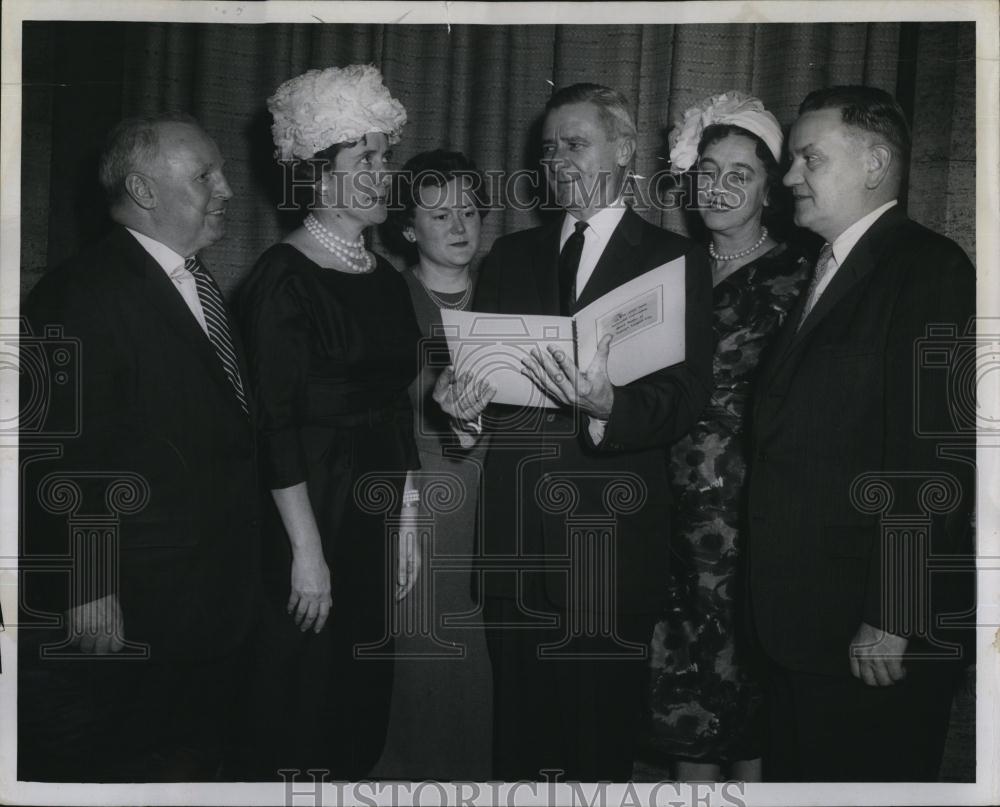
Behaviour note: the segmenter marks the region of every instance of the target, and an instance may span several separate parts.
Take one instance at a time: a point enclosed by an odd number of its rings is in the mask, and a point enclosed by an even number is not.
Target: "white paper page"
[[[575,316],[579,366],[586,370],[596,353],[599,341],[609,332],[613,336],[608,362],[608,376],[614,385],[621,386],[662,368],[684,361],[685,354],[685,259],[681,257],[653,269],[620,286],[578,312]]]
[[[522,374],[522,358],[528,356],[533,346],[543,350],[549,345],[553,345],[573,355],[572,320],[566,317],[539,315],[506,315],[442,309],[442,321],[456,376],[470,371],[475,379],[488,381],[497,391],[493,402],[520,406],[553,407],[558,405]]]

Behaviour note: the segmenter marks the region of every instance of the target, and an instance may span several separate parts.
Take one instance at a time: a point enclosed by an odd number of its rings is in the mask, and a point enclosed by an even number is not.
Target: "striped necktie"
[[[224,302],[221,292],[211,276],[205,269],[196,256],[185,259],[185,269],[191,273],[195,279],[199,298],[201,303],[209,338],[222,365],[234,389],[237,398],[244,413],[249,414],[246,396],[233,344]]]
[[[806,293],[806,301],[798,326],[799,330],[820,297],[817,289],[828,272],[835,264],[831,244],[825,243],[817,258],[812,279]]]

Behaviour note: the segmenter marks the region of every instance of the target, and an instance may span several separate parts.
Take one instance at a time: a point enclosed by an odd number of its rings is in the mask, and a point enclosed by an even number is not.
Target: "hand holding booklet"
[[[608,363],[608,375],[613,385],[622,386],[658,370],[683,361],[685,357],[685,258],[680,257],[644,273],[608,293],[579,311],[574,316],[498,314],[442,309],[442,322],[456,376],[471,373],[474,379],[486,381],[497,390],[493,402],[522,406],[555,407],[559,405],[522,373],[522,361],[534,347],[543,351],[552,344],[570,355],[579,369],[586,371],[597,352],[597,345],[605,335],[612,334]]]

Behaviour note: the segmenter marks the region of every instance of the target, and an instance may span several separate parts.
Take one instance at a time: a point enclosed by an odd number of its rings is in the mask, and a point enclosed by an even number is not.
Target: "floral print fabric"
[[[696,427],[672,448],[672,469],[678,512],[672,540],[672,565],[669,575],[669,605],[653,636],[652,684],[653,748],[674,757],[717,763],[760,756],[760,690],[752,677],[752,660],[743,635],[742,605],[741,534],[744,516],[743,487],[747,469],[747,424],[755,371],[808,279],[808,262],[799,251],[783,243],[724,279],[714,290],[714,316],[717,345],[714,360],[714,389],[708,405]]]

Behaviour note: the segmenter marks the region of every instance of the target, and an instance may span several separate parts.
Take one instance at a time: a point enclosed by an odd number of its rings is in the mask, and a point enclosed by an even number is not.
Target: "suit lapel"
[[[560,309],[558,281],[558,267],[560,248],[560,235],[563,219],[560,215],[552,224],[543,226],[540,232],[537,248],[532,251],[531,259],[533,263],[532,274],[536,281],[538,295],[541,305],[538,311],[548,313],[558,313]]]
[[[773,352],[775,359],[766,376],[771,377],[776,374],[785,361],[803,345],[807,336],[823,321],[837,304],[846,297],[856,285],[876,268],[875,246],[889,229],[906,220],[906,216],[897,205],[884,213],[857,242],[845,261],[838,269],[801,328],[797,328],[805,302],[805,291],[799,298],[796,305],[790,314]]]
[[[251,390],[249,370],[247,364],[246,353],[244,347],[240,330],[236,323],[233,310],[227,306],[227,314],[229,318],[230,333],[244,390],[246,401],[252,423],[255,419],[255,400]],[[233,392],[233,401],[239,403],[234,390]],[[232,385],[227,376],[226,380],[232,392]]]
[[[228,396],[239,409],[239,404],[231,383],[211,342],[164,270],[126,230],[121,229],[118,244],[125,254],[123,263],[136,277],[141,286],[142,297],[150,303],[181,340],[189,346],[193,357],[202,362],[206,370],[216,383],[223,385]],[[246,380],[245,370],[240,356],[241,373]],[[230,321],[230,331],[234,330]]]
[[[620,222],[613,232],[590,277],[580,293],[574,310],[581,309],[634,277],[637,269],[636,250],[641,240],[642,223],[640,218],[631,208],[627,208]]]
[[[808,335],[848,293],[859,281],[873,270],[875,265],[866,243],[862,238],[851,251],[843,265],[839,267],[827,287],[802,325],[795,333],[795,341],[800,341]]]

